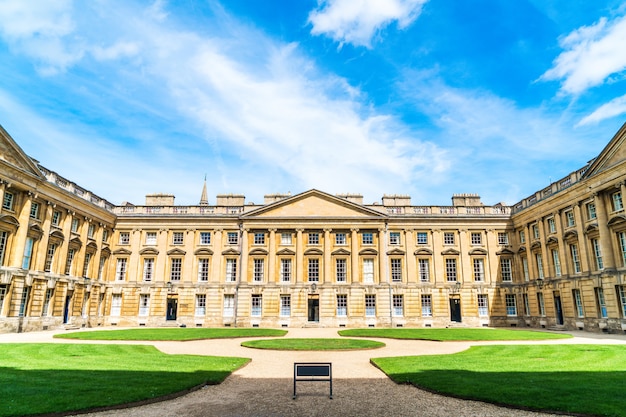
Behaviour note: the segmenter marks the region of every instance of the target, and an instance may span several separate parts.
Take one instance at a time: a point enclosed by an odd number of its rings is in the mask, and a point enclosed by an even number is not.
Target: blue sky
[[[413,204],[449,204],[453,193],[478,193],[485,204],[514,203],[583,165],[600,152],[626,119],[626,3],[610,0],[319,0],[138,1],[0,0],[0,122],[24,150],[47,167],[116,204],[126,201],[143,205],[145,193],[174,193],[177,204],[198,204],[205,173],[210,203],[221,193],[244,194],[249,202],[262,203],[264,193],[298,193],[314,188],[331,193],[361,193],[366,203],[378,202],[384,194],[411,194]]]

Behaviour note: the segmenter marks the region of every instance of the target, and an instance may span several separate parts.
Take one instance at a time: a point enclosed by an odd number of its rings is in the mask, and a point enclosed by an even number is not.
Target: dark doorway
[[[461,322],[461,303],[460,298],[450,298],[449,303],[450,301],[450,320],[454,322]]]
[[[556,324],[559,325],[563,325],[564,320],[563,317],[563,313],[562,308],[561,299],[560,295],[554,295],[554,299],[556,314]]]
[[[319,322],[319,296],[315,295],[310,295],[308,301],[308,321],[311,322]]]
[[[178,300],[175,298],[168,298],[167,301],[167,305],[166,320],[176,320],[177,316],[177,308]]]
[[[65,301],[63,317],[63,323],[66,324],[69,322],[70,310],[71,303],[73,292],[71,291],[67,293]]]

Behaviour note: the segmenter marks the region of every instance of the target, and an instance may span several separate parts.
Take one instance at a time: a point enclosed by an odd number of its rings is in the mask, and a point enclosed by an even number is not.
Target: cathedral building
[[[590,164],[513,205],[484,205],[477,194],[453,194],[450,206],[413,205],[409,195],[384,195],[379,203],[365,204],[360,194],[333,195],[314,189],[297,194],[266,194],[263,204],[246,203],[244,195],[218,195],[210,205],[205,183],[198,206],[176,205],[174,194],[148,194],[143,205],[124,204],[118,207],[47,168],[25,154],[5,130],[0,131],[0,333],[71,327],[123,326],[252,327],[438,327],[465,326],[582,329],[590,331],[621,332],[626,331],[626,218],[622,201],[626,191],[626,124]]]

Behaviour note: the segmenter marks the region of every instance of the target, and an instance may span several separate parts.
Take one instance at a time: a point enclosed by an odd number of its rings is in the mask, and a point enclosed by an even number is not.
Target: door
[[[308,321],[311,322],[319,322],[319,296],[309,296],[308,303]]]
[[[72,292],[68,292],[66,296],[64,308],[63,319],[63,323],[66,324],[69,322],[70,309],[71,301],[73,293]]]
[[[167,301],[167,305],[166,320],[176,320],[177,316],[177,308],[178,300],[175,298],[168,298]]]
[[[460,298],[450,298],[449,303],[450,301],[450,320],[454,322],[461,322],[461,305]]]
[[[562,308],[561,299],[560,295],[555,295],[554,298],[556,314],[556,319],[557,325],[562,325],[564,321],[563,318],[563,313]]]

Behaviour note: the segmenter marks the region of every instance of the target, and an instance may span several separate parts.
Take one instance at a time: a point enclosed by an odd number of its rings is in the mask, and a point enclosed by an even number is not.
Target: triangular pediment
[[[276,202],[244,214],[241,218],[331,218],[335,219],[342,218],[385,218],[385,215],[362,205],[354,203],[343,198],[337,197],[314,189]]]
[[[588,178],[598,173],[615,166],[626,161],[626,124],[624,124],[598,156],[593,160],[585,172],[582,178]]]
[[[42,180],[46,179],[42,172],[38,168],[36,163],[29,157],[23,151],[6,131],[0,125],[0,162],[3,162],[20,171],[25,172],[37,177]]]

